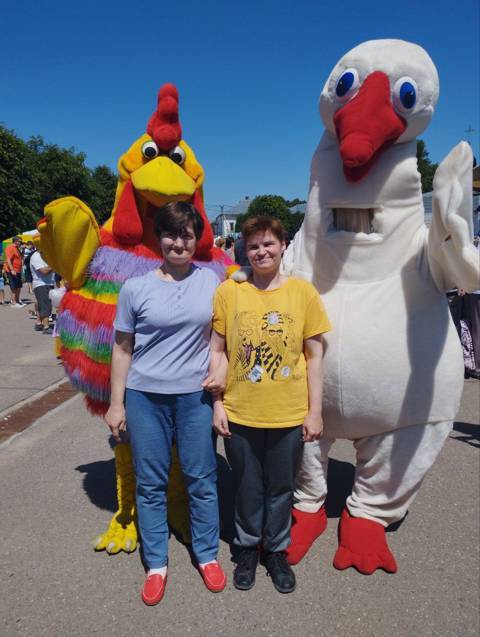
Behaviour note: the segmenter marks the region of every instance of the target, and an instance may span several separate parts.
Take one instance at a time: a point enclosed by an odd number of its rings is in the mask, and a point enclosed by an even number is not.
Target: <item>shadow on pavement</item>
[[[115,461],[113,457],[111,460],[98,461],[91,463],[78,466],[76,470],[83,474],[83,488],[92,503],[99,508],[113,512],[117,510],[116,490],[115,469]]]
[[[466,443],[471,446],[475,448],[480,448],[480,425],[471,423],[459,422],[455,422],[453,426],[453,431],[465,435],[450,435],[451,439]]]
[[[117,511],[115,475],[115,461],[113,457],[111,460],[98,461],[78,466],[76,470],[83,474],[82,488],[92,503],[99,508],[113,512]],[[217,454],[218,470],[218,486],[220,517],[221,539],[229,544],[233,540],[234,531],[233,522],[233,514],[234,506],[232,473],[228,464],[223,457]]]

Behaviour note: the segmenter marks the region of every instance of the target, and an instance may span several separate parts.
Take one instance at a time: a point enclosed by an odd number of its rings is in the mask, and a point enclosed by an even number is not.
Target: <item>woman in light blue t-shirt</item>
[[[189,498],[192,546],[200,572],[208,589],[216,593],[226,586],[226,576],[217,561],[219,526],[216,481],[216,459],[212,433],[212,411],[210,395],[203,389],[208,373],[213,296],[219,283],[218,277],[212,270],[194,265],[191,260],[203,230],[203,220],[192,205],[182,202],[173,202],[162,208],[156,216],[155,229],[165,261],[161,267],[143,276],[127,280],[120,291],[115,322],[115,342],[112,355],[111,386],[111,403],[105,419],[116,440],[127,426],[132,449],[136,476],[136,500],[143,555],[148,571],[142,591],[142,600],[149,605],[157,604],[163,596],[167,575],[168,550],[167,491],[172,445],[175,440]]]

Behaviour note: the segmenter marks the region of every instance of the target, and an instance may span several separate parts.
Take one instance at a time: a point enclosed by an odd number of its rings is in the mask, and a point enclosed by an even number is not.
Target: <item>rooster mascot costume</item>
[[[87,407],[94,414],[102,415],[108,410],[110,393],[110,366],[114,335],[113,325],[120,288],[127,279],[145,274],[161,264],[161,253],[153,230],[156,211],[168,202],[181,200],[192,202],[204,219],[205,229],[197,245],[196,262],[212,268],[222,281],[230,261],[223,251],[213,246],[213,234],[204,210],[202,188],[204,173],[193,152],[182,138],[178,112],[178,91],[172,84],[166,84],[159,91],[157,108],[148,122],[146,134],[142,135],[118,161],[119,178],[112,215],[100,229],[92,212],[83,202],[71,196],[52,201],[45,209],[45,217],[38,223],[41,250],[45,260],[69,283],[59,309],[57,324],[61,355],[66,372],[73,386],[85,394]],[[106,532],[95,540],[95,549],[113,553],[134,551],[137,545],[137,532],[135,524],[135,480],[129,443],[114,446],[117,488],[118,508]],[[178,461],[174,453],[168,491],[168,521],[187,541],[189,537],[188,505]]]
[[[292,565],[301,559],[326,526],[327,465],[329,449],[337,438],[351,439],[357,453],[353,491],[348,498],[339,524],[339,546],[333,562],[337,569],[352,567],[367,575],[379,568],[391,573],[398,568],[386,541],[385,528],[403,518],[446,440],[459,407],[463,385],[462,349],[448,310],[445,291],[453,286],[473,290],[480,288],[478,255],[472,244],[472,154],[469,145],[462,141],[441,163],[435,175],[432,225],[426,229],[416,154],[416,137],[428,127],[440,91],[437,70],[427,53],[417,45],[397,40],[380,40],[363,43],[346,54],[333,69],[320,96],[320,114],[326,129],[312,159],[309,195],[304,223],[285,255],[285,271],[311,281],[321,294],[334,330],[325,336],[324,433],[321,442],[306,444],[298,476],[293,515],[292,543],[287,554]]]

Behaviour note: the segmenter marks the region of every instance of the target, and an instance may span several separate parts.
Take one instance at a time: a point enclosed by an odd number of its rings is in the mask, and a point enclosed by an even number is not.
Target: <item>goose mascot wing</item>
[[[436,68],[427,53],[417,45],[397,40],[379,40],[363,43],[346,54],[333,69],[320,96],[320,113],[326,129],[312,159],[310,188],[305,220],[285,256],[285,270],[312,281],[322,296],[334,329],[326,337],[323,441],[306,445],[295,495],[290,563],[298,562],[325,527],[326,475],[329,449],[337,437],[353,440],[357,459],[354,485],[340,520],[339,545],[333,565],[340,570],[351,566],[368,575],[378,568],[394,573],[398,568],[386,541],[385,527],[405,517],[426,473],[440,452],[458,410],[463,386],[463,363],[459,340],[450,317],[444,291],[453,284],[472,290],[479,287],[479,265],[472,242],[471,151],[465,142],[457,146],[439,167],[435,180],[432,229],[425,228],[420,178],[416,158],[416,138],[428,126],[440,91]]]
[[[92,213],[84,203],[72,196],[56,200],[45,208],[45,217],[38,224],[41,237],[41,249],[46,259],[68,282],[68,290],[62,299],[57,322],[61,355],[66,372],[73,386],[84,393],[88,410],[101,416],[108,408],[110,393],[110,365],[114,334],[113,323],[120,288],[127,279],[142,275],[159,266],[162,258],[153,230],[154,219],[159,207],[174,200],[191,201],[204,218],[205,229],[197,245],[195,260],[213,269],[222,281],[230,261],[220,249],[213,247],[213,234],[204,210],[202,188],[204,173],[193,152],[182,138],[178,112],[178,91],[172,84],[166,84],[159,91],[157,108],[148,122],[146,134],[142,135],[119,160],[119,178],[113,212],[103,227],[99,229]],[[135,522],[135,480],[129,443],[115,445],[118,509],[106,531],[95,540],[95,548],[113,553],[134,551],[138,542]],[[179,466],[175,453],[169,482],[168,503],[169,523],[188,540],[189,536],[188,506]]]

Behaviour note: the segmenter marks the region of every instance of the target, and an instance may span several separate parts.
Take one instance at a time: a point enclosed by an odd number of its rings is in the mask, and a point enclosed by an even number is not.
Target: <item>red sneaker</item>
[[[143,601],[146,605],[151,606],[158,604],[163,597],[165,591],[167,576],[163,577],[159,574],[148,575],[145,581],[142,589],[141,596]]]
[[[226,587],[227,579],[222,567],[217,562],[205,565],[205,567],[199,566],[200,573],[208,590],[215,593],[220,592]]]

